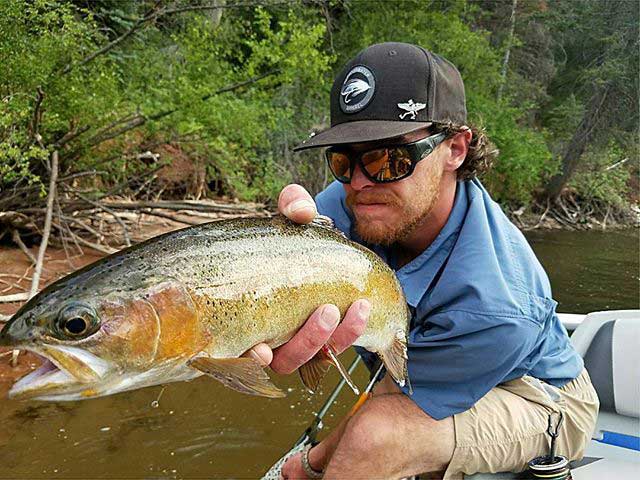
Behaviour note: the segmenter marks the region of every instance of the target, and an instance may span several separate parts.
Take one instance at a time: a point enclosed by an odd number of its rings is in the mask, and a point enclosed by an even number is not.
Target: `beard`
[[[354,219],[354,228],[359,237],[365,242],[371,245],[389,246],[402,241],[412,235],[416,229],[427,221],[439,197],[439,188],[443,171],[435,166],[430,169],[420,178],[416,177],[416,181],[400,196],[394,190],[375,192],[375,188],[357,192],[352,190],[347,194],[346,203],[351,212]],[[394,213],[383,219],[372,219],[365,216],[359,217],[353,207],[357,204],[373,204],[375,203],[386,204]]]

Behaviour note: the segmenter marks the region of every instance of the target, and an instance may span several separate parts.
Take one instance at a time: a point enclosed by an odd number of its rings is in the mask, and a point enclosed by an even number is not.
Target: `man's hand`
[[[316,204],[311,196],[302,186],[295,184],[289,184],[281,190],[278,200],[278,208],[279,212],[287,217],[291,220],[297,223],[304,224],[310,223],[317,214]]]
[[[285,374],[291,373],[315,356],[322,346],[328,343],[339,353],[351,346],[364,331],[369,317],[370,305],[367,300],[358,300],[352,304],[346,313],[344,319],[340,323],[340,312],[335,305],[327,304],[320,306],[309,318],[296,334],[287,343],[272,351],[267,344],[258,344],[244,354],[253,358],[265,365],[270,365],[272,369],[278,373]],[[316,205],[309,193],[299,185],[292,184],[283,188],[278,198],[278,208],[281,213],[293,221],[299,223],[310,223],[317,214]]]
[[[281,478],[285,480],[300,480],[298,479],[306,480],[309,478],[304,470],[302,466],[302,452],[301,452],[294,455],[287,460],[283,466],[281,470]]]

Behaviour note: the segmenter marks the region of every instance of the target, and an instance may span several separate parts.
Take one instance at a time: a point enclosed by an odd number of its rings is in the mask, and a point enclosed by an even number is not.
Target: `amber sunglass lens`
[[[390,179],[389,160],[389,152],[387,148],[368,151],[362,155],[362,163],[369,176],[379,181],[386,181]]]
[[[331,170],[335,177],[343,181],[349,181],[351,174],[350,165],[350,161],[348,157],[344,154],[339,152],[328,152],[328,163]]]
[[[409,153],[404,147],[398,147],[389,150],[390,161],[389,162],[390,173],[392,178],[400,178],[408,175],[411,171],[412,161]]]

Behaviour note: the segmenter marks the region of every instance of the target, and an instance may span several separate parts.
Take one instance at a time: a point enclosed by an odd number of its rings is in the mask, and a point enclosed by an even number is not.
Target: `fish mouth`
[[[100,383],[109,369],[107,363],[100,358],[82,349],[75,347],[58,345],[54,346],[41,346],[37,349],[27,349],[42,360],[42,366],[18,380],[12,387],[8,393],[9,397],[15,399],[60,400],[60,401],[80,399],[98,395],[96,386]]]

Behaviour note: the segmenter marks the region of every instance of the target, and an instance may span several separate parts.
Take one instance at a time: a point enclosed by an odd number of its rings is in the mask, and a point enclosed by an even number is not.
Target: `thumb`
[[[314,201],[310,194],[301,186],[296,184],[291,184],[284,187],[279,195],[278,204],[278,210],[284,215],[294,222],[305,224],[311,222],[317,214],[317,209]]]

